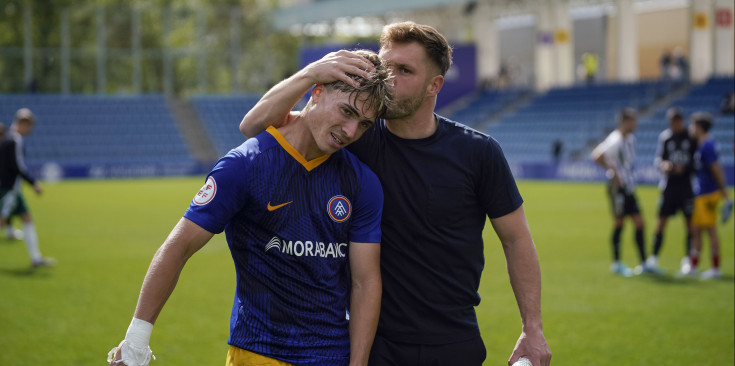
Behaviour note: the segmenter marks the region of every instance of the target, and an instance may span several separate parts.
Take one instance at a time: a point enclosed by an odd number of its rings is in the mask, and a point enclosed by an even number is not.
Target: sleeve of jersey
[[[714,143],[713,143],[706,145],[702,152],[701,157],[702,161],[706,167],[707,166],[708,166],[716,162],[717,162],[718,158],[717,156],[716,147]]]
[[[245,161],[234,151],[229,153],[218,162],[207,177],[204,185],[195,196],[184,216],[209,232],[216,234],[221,233],[234,215],[241,210],[245,202],[247,186],[247,167],[243,165]]]
[[[23,154],[23,149],[22,145],[18,142],[14,142],[14,148],[11,150],[13,155],[12,160],[11,158],[12,163],[11,168],[15,173],[15,175],[19,175],[30,184],[33,185],[35,184],[35,178],[29,174],[28,170],[25,164]]]
[[[595,157],[602,155],[604,155],[605,159],[609,161],[611,158],[611,156],[615,156],[616,152],[614,149],[616,146],[616,140],[612,134],[611,134],[601,143],[593,150],[592,155]]]
[[[480,174],[478,181],[478,195],[487,214],[490,219],[501,217],[513,212],[521,206],[523,201],[509,166],[502,150],[499,144],[494,139],[489,140],[483,156],[479,159],[482,165],[479,170]]]
[[[354,211],[350,231],[350,241],[364,243],[379,243],[381,240],[381,230],[380,225],[382,216],[383,204],[383,192],[379,181],[374,173],[367,168],[363,168],[361,175],[361,189],[359,194],[354,203]]]
[[[656,148],[654,162],[654,166],[658,169],[662,161],[669,160],[668,152],[665,148],[665,143],[667,139],[666,135],[663,131],[659,136]]]

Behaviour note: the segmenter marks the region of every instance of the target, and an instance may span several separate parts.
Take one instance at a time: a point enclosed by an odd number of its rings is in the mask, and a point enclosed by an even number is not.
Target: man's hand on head
[[[355,53],[345,50],[341,50],[336,52],[332,52],[326,55],[321,59],[314,62],[305,67],[303,71],[313,82],[313,84],[325,84],[337,81],[341,81],[356,87],[360,86],[358,81],[351,78],[349,74],[361,77],[367,80],[370,76],[370,72],[374,71],[375,67],[369,60]]]

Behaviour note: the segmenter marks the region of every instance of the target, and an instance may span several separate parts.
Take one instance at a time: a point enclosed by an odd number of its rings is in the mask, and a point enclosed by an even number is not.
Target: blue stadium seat
[[[48,162],[71,165],[194,162],[163,96],[159,95],[118,96],[46,95],[29,95],[0,95],[0,122],[11,123],[16,109],[23,107],[29,107],[36,116],[37,124],[33,134],[25,140],[29,165],[38,165]]]
[[[665,83],[654,81],[646,81],[638,83],[615,83],[578,86],[552,89],[545,93],[534,97],[530,102],[513,112],[503,115],[499,122],[491,124],[485,131],[499,141],[510,162],[547,162],[551,160],[552,144],[557,140],[562,141],[564,150],[563,159],[587,159],[592,148],[616,127],[615,115],[626,106],[642,109],[650,108],[659,98],[672,91]],[[673,104],[681,106],[687,114],[699,110],[709,111],[716,116],[713,131],[719,145],[724,165],[733,162],[733,142],[735,132],[733,115],[719,116],[720,101],[725,93],[733,90],[734,78],[725,78],[713,78],[704,84],[692,87],[688,94],[676,100]],[[642,165],[653,161],[659,133],[668,126],[664,116],[669,105],[656,109],[650,117],[640,117],[637,134],[638,158]]]
[[[259,101],[261,95],[239,95],[237,96],[196,96],[189,99],[192,103],[216,148],[219,155],[223,155],[233,148],[243,143],[245,138],[238,130],[239,123],[247,112]]]
[[[451,119],[471,127],[476,127],[487,121],[493,116],[501,112],[505,107],[519,99],[521,97],[526,95],[530,92],[525,89],[512,89],[503,91],[493,90],[485,90],[480,92],[469,102],[467,106],[447,117]]]

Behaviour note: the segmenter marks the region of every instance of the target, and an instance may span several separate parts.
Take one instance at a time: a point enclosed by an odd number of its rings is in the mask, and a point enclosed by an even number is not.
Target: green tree
[[[136,8],[139,15],[138,23],[140,55],[141,91],[147,93],[161,93],[164,89],[164,62],[167,48],[171,60],[173,92],[180,95],[199,93],[227,93],[236,90],[245,92],[260,93],[296,69],[299,39],[285,32],[278,32],[272,29],[270,20],[276,5],[276,1],[238,0],[200,1],[194,0],[91,0],[82,2],[69,0],[9,0],[0,5],[0,82],[0,93],[20,93],[28,91],[28,81],[24,79],[24,7],[30,5],[32,13],[32,65],[36,89],[40,92],[57,93],[61,91],[62,75],[62,13],[68,13],[69,60],[69,88],[72,93],[96,93],[98,82],[98,56],[104,56],[105,93],[131,92],[133,88],[135,57],[133,36]],[[99,46],[99,29],[104,33],[104,54]],[[168,24],[168,35],[163,35]]]

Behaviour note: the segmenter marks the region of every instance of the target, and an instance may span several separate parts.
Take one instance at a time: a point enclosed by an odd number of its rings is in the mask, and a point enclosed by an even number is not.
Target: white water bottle
[[[512,366],[533,366],[531,362],[526,358],[524,357],[522,357],[518,359]]]

